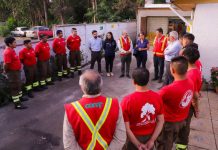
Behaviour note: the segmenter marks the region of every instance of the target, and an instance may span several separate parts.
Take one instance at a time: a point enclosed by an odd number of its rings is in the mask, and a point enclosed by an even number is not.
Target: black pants
[[[164,71],[164,57],[159,57],[155,55],[154,54],[153,60],[154,58],[154,64],[155,74],[155,78],[157,78],[162,79]]]
[[[45,61],[39,61],[38,64],[39,75],[40,83],[42,86],[47,84],[45,83],[47,82],[51,82],[51,70],[49,62],[49,60]]]
[[[95,62],[97,61],[98,65],[98,72],[101,73],[101,61],[102,55],[101,51],[97,52],[92,51],[91,54],[91,64],[90,69],[94,69]]]
[[[182,130],[180,134],[178,135],[178,139],[176,143],[176,147],[178,144],[178,148],[180,145],[187,146],[188,146],[189,138],[190,130],[190,126],[192,117],[194,114],[194,107],[191,105],[188,117],[187,118],[185,121],[186,121],[186,125]]]
[[[184,120],[185,121],[177,122],[165,122],[161,133],[158,138],[156,144],[157,142],[156,146],[157,150],[172,150],[173,146],[173,143],[177,141],[176,140],[178,136],[182,131],[182,130],[186,125],[186,121]]]
[[[62,77],[63,75],[67,75],[68,74],[67,69],[67,58],[66,54],[57,54],[56,56],[56,60],[58,72],[58,77]]]
[[[74,73],[76,70],[81,71],[81,55],[79,50],[75,50],[77,51],[70,51],[69,56],[70,70],[71,73]]]
[[[11,71],[13,70],[9,71],[8,70],[7,74],[9,85],[10,93],[12,97],[13,102],[16,103],[20,103],[20,97],[22,97],[22,93],[21,86],[22,86],[21,79],[21,72],[19,71]]]
[[[37,66],[35,65],[31,66],[24,66],[24,70],[26,79],[26,83],[25,87],[27,92],[33,89],[34,88],[39,86],[39,84],[37,72]]]
[[[142,64],[143,69],[144,68],[146,68],[147,56],[147,52],[138,52],[137,57],[136,55],[137,63],[137,68],[140,68]]]
[[[106,66],[106,72],[108,73],[112,72],[113,68],[113,63],[115,56],[105,56]]]
[[[138,149],[127,137],[127,140],[123,148],[121,149],[124,150],[138,150]],[[136,136],[136,137],[138,140],[139,141],[144,144],[146,144],[149,140],[151,137],[151,135],[147,135],[143,136]]]
[[[166,69],[164,70],[166,70],[165,74],[164,85],[168,85],[172,83],[174,80],[174,79],[171,73],[170,68],[170,61],[165,61],[165,65]]]
[[[130,66],[132,57],[131,53],[126,55],[121,55],[121,71],[122,75],[124,75],[126,71],[126,75],[129,75],[130,70]]]

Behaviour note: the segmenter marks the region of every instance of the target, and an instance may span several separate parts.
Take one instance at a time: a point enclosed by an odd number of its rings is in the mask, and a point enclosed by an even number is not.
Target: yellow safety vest
[[[93,150],[95,147],[97,140],[99,143],[103,148],[105,150],[108,148],[108,144],[107,143],[100,134],[99,131],[106,120],[110,110],[112,102],[112,98],[107,98],[106,101],[104,108],[98,121],[97,122],[95,126],[89,116],[81,105],[78,101],[72,103],[73,106],[84,122],[89,129],[92,134],[92,139],[87,148],[89,150]]]

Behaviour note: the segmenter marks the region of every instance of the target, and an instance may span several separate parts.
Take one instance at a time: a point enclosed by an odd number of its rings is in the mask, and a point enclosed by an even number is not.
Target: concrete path
[[[39,93],[35,93],[35,98],[25,103],[29,108],[25,110],[19,111],[13,109],[13,105],[11,104],[0,109],[0,150],[63,150],[62,137],[62,128],[64,112],[64,104],[81,98],[82,94],[78,85],[78,76],[74,79],[66,79],[61,82],[56,82],[54,86],[50,86],[48,90]],[[200,120],[193,119],[190,140],[191,150],[197,150],[205,149],[212,150],[216,150],[218,142],[218,97],[216,94],[209,92],[202,92],[202,96],[200,105],[201,111]],[[115,75],[114,77],[107,77],[103,76],[104,85],[102,93],[107,96],[117,97],[120,101],[126,95],[133,92],[134,88],[130,79],[124,78],[119,80],[120,70],[120,61],[118,56],[115,61],[114,71]],[[149,59],[147,66],[151,72],[151,79],[153,76],[152,57],[150,52],[149,54]],[[150,88],[156,91],[161,85],[155,82],[150,82],[149,84]],[[133,58],[133,62],[131,68],[135,68],[135,58]],[[103,63],[101,67],[105,68]],[[83,69],[89,68],[87,67]]]

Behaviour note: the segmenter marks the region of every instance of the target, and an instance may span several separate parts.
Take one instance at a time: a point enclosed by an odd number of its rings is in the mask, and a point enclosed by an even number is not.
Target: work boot
[[[49,88],[45,85],[44,85],[40,87],[42,88],[40,89],[45,90]]]
[[[22,96],[21,98],[20,96],[20,101],[22,102],[30,100],[27,98]]]
[[[62,77],[58,77],[58,81],[62,81]]]
[[[34,96],[32,92],[33,91],[29,91],[27,94],[29,98],[34,98]]]
[[[123,78],[124,76],[124,74],[122,74],[122,76],[121,74],[119,78]]]
[[[151,80],[154,81],[158,80],[158,77],[156,77]]]
[[[33,90],[33,91],[38,92],[43,91],[43,89],[42,88],[38,86],[39,87],[35,87]]]
[[[71,73],[71,78],[74,78],[74,73]]]
[[[131,78],[129,74],[126,75],[127,78]]]
[[[29,108],[25,106],[19,102],[18,102],[16,103],[15,104],[15,109],[24,109]]]
[[[54,85],[54,82],[52,80],[51,82],[47,82],[47,85]]]
[[[82,73],[82,71],[80,69],[78,72],[79,77]]]
[[[162,83],[163,81],[161,77],[158,81],[158,83]]]

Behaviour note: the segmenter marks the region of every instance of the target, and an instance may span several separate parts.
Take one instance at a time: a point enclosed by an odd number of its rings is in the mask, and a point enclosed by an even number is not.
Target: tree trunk
[[[43,0],[44,13],[45,17],[45,25],[48,26],[48,18],[47,9],[46,0]]]

